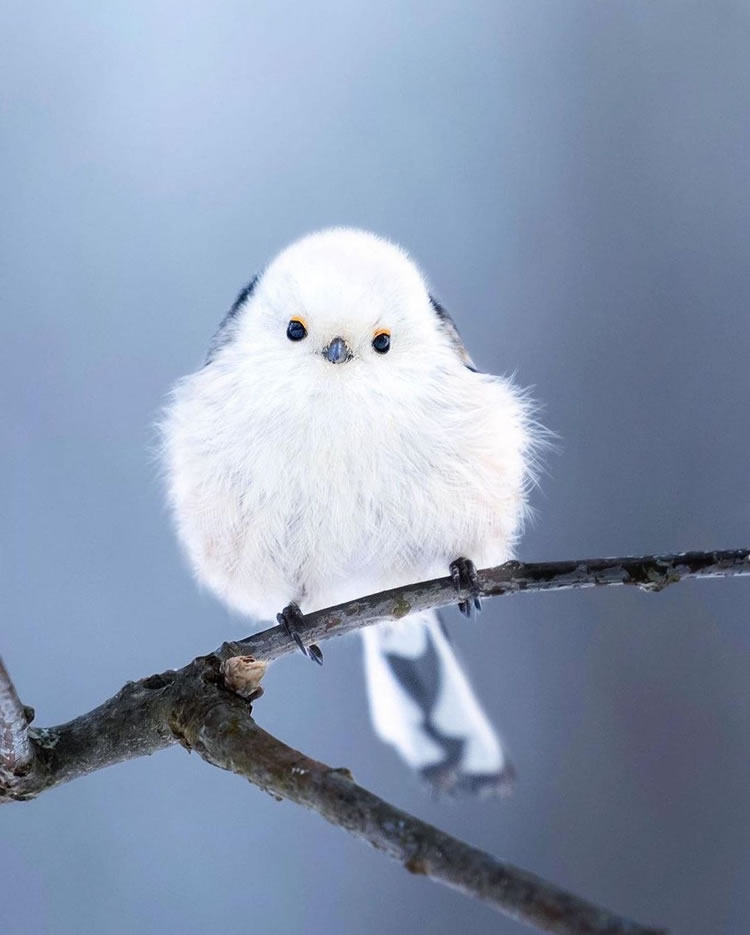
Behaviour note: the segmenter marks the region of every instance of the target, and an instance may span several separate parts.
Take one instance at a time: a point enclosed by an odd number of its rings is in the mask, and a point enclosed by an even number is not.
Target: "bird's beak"
[[[324,351],[324,355],[327,360],[332,363],[339,363],[344,362],[352,358],[352,354],[346,342],[341,337],[335,337]]]

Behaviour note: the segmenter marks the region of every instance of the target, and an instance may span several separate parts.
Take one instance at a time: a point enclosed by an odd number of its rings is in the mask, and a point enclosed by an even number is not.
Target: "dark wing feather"
[[[451,316],[443,306],[430,294],[430,302],[441,327],[447,335],[455,348],[460,358],[467,368],[474,372],[478,371],[462,340],[457,327]]]
[[[260,277],[259,273],[244,287],[222,320],[212,339],[206,359],[205,364],[209,364],[223,347],[230,343],[233,338],[239,313],[246,302],[254,292]]]

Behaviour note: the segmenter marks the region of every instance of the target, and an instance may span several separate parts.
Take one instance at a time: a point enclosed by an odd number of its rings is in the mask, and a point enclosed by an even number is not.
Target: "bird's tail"
[[[474,694],[466,675],[457,659],[437,613],[427,612],[408,617],[396,623],[386,622],[363,629],[365,667],[372,722],[379,738],[394,746],[404,760],[440,792],[488,794],[507,791],[513,781],[513,768],[494,730]]]

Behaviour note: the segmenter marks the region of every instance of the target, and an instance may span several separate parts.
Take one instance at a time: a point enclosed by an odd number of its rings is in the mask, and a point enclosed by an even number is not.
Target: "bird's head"
[[[239,307],[232,341],[234,358],[294,373],[309,383],[340,387],[383,381],[389,384],[417,376],[444,358],[455,360],[455,353],[437,317],[424,279],[417,267],[399,247],[372,234],[358,230],[339,228],[312,234],[290,245],[269,264]]]

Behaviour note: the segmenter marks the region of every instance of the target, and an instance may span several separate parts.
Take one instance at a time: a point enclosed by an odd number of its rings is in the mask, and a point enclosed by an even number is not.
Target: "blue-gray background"
[[[90,708],[130,679],[178,664],[247,628],[194,586],[179,555],[162,504],[151,426],[171,381],[199,363],[215,325],[242,284],[285,242],[322,225],[354,223],[400,240],[422,264],[483,369],[516,373],[546,403],[545,420],[563,439],[534,502],[539,515],[520,550],[530,560],[748,545],[748,485],[750,161],[750,7],[744,2],[467,2],[175,3],[2,3],[0,30],[1,149],[0,534],[0,650],[40,724],[57,723]],[[745,932],[750,909],[750,635],[747,581],[687,583],[656,596],[620,591],[528,596],[493,602],[477,625],[449,619],[478,687],[511,748],[520,774],[515,796],[500,802],[447,804],[432,801],[368,728],[357,640],[331,643],[323,671],[292,657],[270,672],[258,719],[288,741],[354,774],[378,793],[486,849],[625,913],[693,935]],[[91,776],[0,814],[0,926],[5,935],[293,932],[520,932],[519,926],[403,870],[338,830],[174,749]]]

